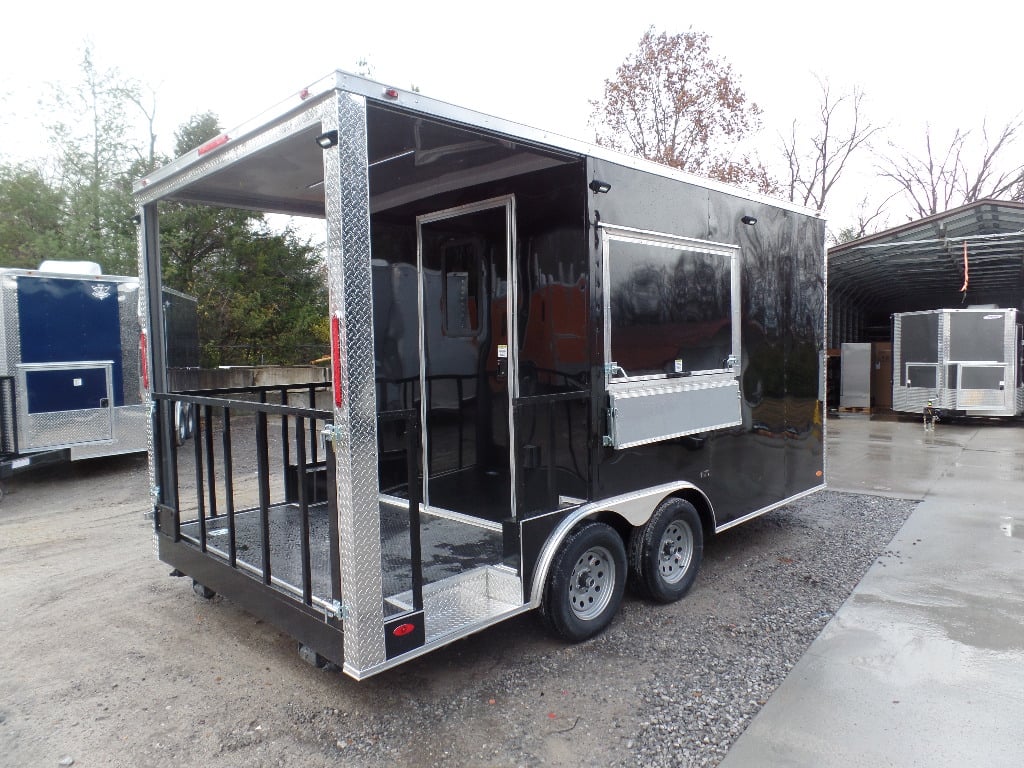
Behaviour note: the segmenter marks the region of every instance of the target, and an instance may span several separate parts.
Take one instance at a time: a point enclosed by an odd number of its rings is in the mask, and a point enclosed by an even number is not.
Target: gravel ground
[[[144,517],[145,464],[141,458],[120,458],[43,471],[13,482],[0,511],[0,767],[55,766],[68,757],[78,766],[368,766],[715,766],[873,563],[885,564],[886,546],[915,506],[910,501],[828,492],[813,495],[723,534],[706,543],[704,567],[693,591],[681,602],[662,607],[628,596],[609,630],[587,643],[571,647],[545,636],[532,615],[522,616],[361,683],[301,663],[291,639],[220,597],[208,602],[195,598],[186,580],[167,578],[168,567],[154,559],[150,523]]]

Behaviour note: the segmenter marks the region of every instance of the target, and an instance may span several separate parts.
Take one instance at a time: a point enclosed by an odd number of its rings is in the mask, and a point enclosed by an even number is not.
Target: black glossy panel
[[[904,383],[907,386],[911,386],[917,388],[929,388],[933,389],[937,387],[938,369],[938,365],[931,365],[927,364],[923,365],[907,364],[904,367],[906,377]]]
[[[1005,353],[1004,332],[1006,315],[1001,312],[952,312],[948,313],[950,338],[949,361],[978,361],[1005,362]]]
[[[999,390],[1005,388],[1005,369],[1001,366],[963,366],[962,371],[961,389],[978,389]]]
[[[619,451],[601,449],[597,494],[608,496],[661,482],[689,480],[706,492],[721,524],[823,484],[822,410],[824,326],[824,222],[814,217],[595,160],[589,174],[613,184],[609,193],[590,196],[593,209],[608,223],[740,246],[742,426],[706,435],[703,440],[675,440]],[[744,216],[755,217],[755,225],[741,223]],[[601,259],[595,246],[594,259]]]
[[[709,254],[682,248],[616,239],[611,242],[608,265],[610,302],[611,359],[632,376],[725,369],[731,353],[731,271],[729,254]]]
[[[926,313],[924,314],[906,314],[902,316],[900,338],[900,353],[903,363],[912,362],[938,362],[938,329],[939,313]]]

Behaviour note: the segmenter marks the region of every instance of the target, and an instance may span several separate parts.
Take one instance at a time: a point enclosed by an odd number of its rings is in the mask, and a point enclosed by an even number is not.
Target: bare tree
[[[145,101],[142,93],[141,86],[125,93],[125,98],[136,106],[145,120],[148,136],[148,148],[145,155],[141,151],[135,150],[147,173],[156,167],[156,146],[157,136],[155,132],[156,109],[157,105],[156,94],[156,89],[148,86]]]
[[[865,195],[858,203],[854,222],[842,228],[836,234],[829,233],[833,244],[841,244],[855,240],[886,227],[888,223],[888,204],[899,192],[890,193],[884,200],[876,204],[872,203],[869,195]]]
[[[730,64],[711,54],[708,35],[692,30],[674,35],[657,33],[652,26],[643,35],[636,51],[619,66],[614,78],[605,81],[603,98],[591,102],[591,121],[597,143],[690,172],[759,188],[773,188],[775,183],[759,163],[746,154],[734,159],[737,145],[760,125],[761,108],[747,99]]]
[[[830,192],[843,174],[853,156],[869,146],[869,141],[882,129],[866,118],[864,107],[864,91],[855,86],[852,90],[835,95],[828,81],[819,78],[820,97],[814,132],[809,138],[802,137],[797,120],[792,123],[790,135],[783,138],[782,149],[789,171],[785,189],[790,200],[820,210],[824,208]]]
[[[931,125],[925,124],[924,153],[920,155],[901,149],[890,143],[891,154],[880,159],[879,176],[893,180],[909,200],[917,216],[924,217],[985,198],[1024,200],[1024,163],[1018,159],[1022,156],[1014,149],[1024,122],[1019,116],[1010,121],[995,134],[990,131],[987,120],[983,121],[980,131],[980,142],[975,140],[976,132],[957,128],[947,145],[935,137]]]

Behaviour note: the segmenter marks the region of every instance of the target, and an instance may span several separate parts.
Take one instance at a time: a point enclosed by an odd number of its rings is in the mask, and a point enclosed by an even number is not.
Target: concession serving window
[[[608,432],[605,443],[620,449],[741,424],[738,375],[740,355],[740,290],[737,246],[602,224],[603,250],[606,384],[609,392]]]

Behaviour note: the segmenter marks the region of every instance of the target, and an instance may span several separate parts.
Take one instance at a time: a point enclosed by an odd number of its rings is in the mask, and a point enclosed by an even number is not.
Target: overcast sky
[[[99,69],[112,68],[157,89],[159,149],[169,153],[176,128],[193,114],[212,110],[227,129],[246,121],[334,69],[354,70],[360,57],[370,60],[374,78],[403,88],[415,84],[426,95],[580,139],[592,140],[589,101],[600,96],[603,82],[634,49],[648,25],[673,34],[691,27],[710,34],[712,51],[731,63],[749,97],[764,109],[763,155],[779,145],[778,134],[795,119],[812,124],[818,95],[815,75],[828,78],[836,90],[859,84],[867,93],[869,115],[876,123],[889,123],[898,142],[919,142],[926,121],[941,131],[979,126],[984,117],[1001,124],[1024,109],[1013,73],[1020,69],[1021,5],[967,7],[962,3],[864,0],[856,3],[650,0],[570,2],[523,0],[507,3],[425,1],[244,3],[180,0],[173,3],[124,2],[120,0],[21,2],[4,11],[0,45],[0,156],[18,161],[44,147],[37,102],[48,95],[51,83],[74,84],[85,42],[90,40]],[[849,208],[871,178],[861,174],[842,189],[828,211],[833,227],[852,217]]]

